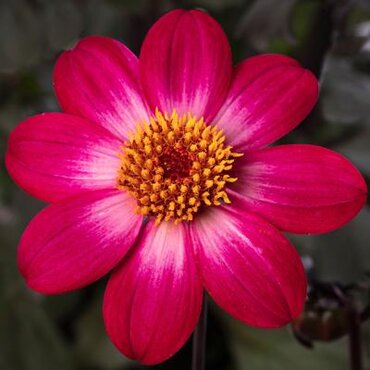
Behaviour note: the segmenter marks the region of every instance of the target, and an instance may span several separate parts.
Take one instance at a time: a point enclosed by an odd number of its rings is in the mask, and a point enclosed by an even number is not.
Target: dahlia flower
[[[273,328],[287,324],[303,310],[306,294],[305,273],[298,254],[283,233],[324,233],[340,227],[356,215],[365,201],[366,185],[358,170],[344,157],[323,147],[308,145],[288,145],[268,146],[296,127],[308,114],[317,100],[318,84],[314,76],[292,59],[281,55],[264,55],[252,57],[233,68],[229,44],[220,26],[203,11],[174,10],[160,18],[148,32],[138,59],[126,46],[115,40],[99,36],[85,37],[72,49],[61,54],[55,66],[54,88],[63,113],[45,113],[25,119],[10,135],[6,159],[7,169],[16,183],[32,195],[50,204],[31,221],[20,240],[18,252],[18,266],[29,287],[44,294],[57,294],[80,288],[95,281],[113,269],[107,285],[103,306],[104,320],[109,337],[122,353],[145,364],[159,363],[174,354],[187,340],[197,324],[205,289],[220,307],[235,318],[256,327]]]

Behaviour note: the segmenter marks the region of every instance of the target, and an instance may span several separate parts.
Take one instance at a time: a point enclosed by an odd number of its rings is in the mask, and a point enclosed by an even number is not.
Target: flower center
[[[231,170],[235,158],[242,155],[231,151],[231,146],[224,146],[225,138],[221,130],[214,126],[207,125],[202,118],[198,120],[189,113],[179,117],[175,110],[170,117],[156,110],[155,114],[149,121],[137,126],[136,133],[130,135],[129,139],[124,145],[120,154],[122,160],[117,179],[117,188],[126,191],[137,200],[137,213],[156,218],[156,223],[172,220],[176,223],[183,221],[191,221],[196,213],[204,206],[220,205],[222,202],[231,203],[224,188],[227,184],[238,180],[227,173]]]
[[[163,174],[164,178],[169,178],[175,181],[186,177],[190,175],[192,164],[192,160],[195,156],[190,156],[186,148],[181,147],[179,148],[169,147],[165,147],[162,153],[158,157],[158,165],[163,168]]]

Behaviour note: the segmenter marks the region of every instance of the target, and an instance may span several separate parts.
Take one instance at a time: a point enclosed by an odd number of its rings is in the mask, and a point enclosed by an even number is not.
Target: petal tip
[[[302,79],[304,79],[306,81],[307,87],[310,87],[312,96],[312,97],[316,102],[318,99],[320,87],[319,81],[312,71],[308,69],[303,68],[303,72]]]

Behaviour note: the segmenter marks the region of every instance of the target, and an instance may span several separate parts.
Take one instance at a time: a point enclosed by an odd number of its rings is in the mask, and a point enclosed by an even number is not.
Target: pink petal
[[[366,199],[366,184],[358,170],[344,157],[330,150],[318,146],[306,145],[283,145],[266,149],[246,155],[237,162],[241,164],[237,171],[237,175],[239,179],[235,184],[235,190],[243,196],[237,200],[242,201],[244,207],[258,213],[281,230],[297,233],[324,233],[335,229],[343,225],[353,218],[362,207]]]
[[[306,295],[306,282],[305,273],[299,256],[288,240],[276,229],[261,218],[244,211],[238,211],[232,206],[213,208],[190,224],[196,252],[196,256],[206,288],[216,303],[232,316],[252,326],[270,328],[283,326],[299,315],[303,308]]]
[[[135,203],[130,196],[123,192],[117,191],[100,191],[84,193],[62,203],[49,206],[39,213],[31,222],[26,229],[20,241],[18,252],[18,266],[28,285],[33,289],[45,294],[61,293],[82,287],[100,278],[113,268],[122,258],[133,243],[137,236],[142,223],[142,217],[134,213]]]
[[[136,359],[145,364],[154,364],[164,361],[180,349],[189,337],[194,329],[198,319],[202,302],[202,286],[195,267],[192,249],[183,225],[165,222],[155,227],[152,221],[146,227],[144,234],[130,257],[121,264],[112,275],[107,286],[104,302],[104,316],[106,328],[111,339],[120,351],[130,358]]]
[[[126,46],[115,40],[100,36],[91,36],[81,40],[74,49],[64,52],[59,58],[55,67],[54,76],[54,85],[56,94],[63,110],[68,113],[72,113],[99,123],[121,139],[127,138],[128,131],[136,129],[136,124],[144,119],[148,120],[148,112],[139,87],[138,66],[138,59]]]
[[[111,189],[116,186],[116,179],[120,164],[119,154],[121,142],[106,130],[90,122],[71,115],[56,113],[46,113],[29,118],[20,124],[10,135],[6,157],[6,166],[11,176],[19,186],[41,200],[52,202],[58,201],[66,197],[80,192],[84,190]]]
[[[143,87],[152,109],[157,107],[164,112],[171,113],[174,108],[181,114],[189,112],[198,117],[204,116],[208,120],[215,114],[223,102],[228,91],[232,70],[231,51],[226,37],[219,24],[204,12],[196,10],[187,11],[181,10],[175,10],[168,13],[157,21],[149,31],[143,44],[140,56],[140,68]]]
[[[241,63],[235,68],[231,88],[224,104],[221,108],[213,122],[223,129],[229,143],[238,151],[244,151],[265,146],[277,140],[285,135],[298,125],[308,114],[312,109],[318,97],[318,82],[312,73],[300,67],[297,62],[290,58],[279,55],[263,55],[253,57]]]

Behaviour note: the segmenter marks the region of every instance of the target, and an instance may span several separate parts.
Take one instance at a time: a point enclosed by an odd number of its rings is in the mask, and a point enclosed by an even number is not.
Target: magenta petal
[[[238,179],[234,188],[241,196],[234,194],[238,199],[238,204],[242,201],[242,206],[258,213],[280,229],[286,231],[294,233],[324,233],[335,229],[345,224],[357,214],[364,204],[367,190],[365,182],[358,170],[343,156],[332,151],[318,146],[308,145],[282,145],[251,153],[238,160],[239,166],[237,170]]]
[[[6,165],[9,173],[19,186],[41,200],[52,202],[58,201],[66,197],[80,192],[84,190],[113,189],[116,185],[116,179],[120,164],[120,159],[118,155],[121,142],[106,130],[90,122],[71,115],[56,113],[47,113],[28,118],[23,122],[10,134],[6,156]]]
[[[190,226],[195,246],[197,260],[207,290],[215,301],[219,305],[232,316],[244,322],[257,327],[271,328],[285,325],[300,314],[304,305],[306,294],[306,281],[304,269],[299,256],[288,240],[276,229],[261,218],[243,211],[237,211],[231,206],[222,206],[211,210],[195,220]]]
[[[175,10],[168,13],[157,21],[147,34],[142,47],[140,57],[140,69],[143,88],[152,109],[157,107],[164,112],[171,113],[174,108],[181,114],[189,112],[199,118],[203,115],[207,121],[212,118],[223,102],[228,91],[232,70],[231,51],[226,37],[219,24],[203,11],[193,10],[189,11]]]
[[[221,108],[213,122],[223,129],[228,142],[238,151],[244,151],[268,145],[285,135],[298,125],[310,112],[316,102],[318,94],[318,83],[312,73],[300,67],[297,62],[290,58],[279,55],[262,55],[248,59],[237,66],[234,71],[233,78],[229,93],[224,104]]]
[[[49,294],[61,293],[82,287],[102,277],[116,265],[135,241],[142,223],[142,217],[134,213],[135,203],[130,196],[121,191],[99,191],[85,193],[69,199],[62,203],[49,206],[39,213],[31,222],[26,229],[20,241],[18,252],[18,266],[28,285],[33,289],[42,293]]]
[[[113,273],[108,283],[104,300],[104,318],[107,331],[111,339],[120,351],[130,358],[136,359],[145,364],[154,364],[164,361],[180,349],[189,337],[194,329],[198,319],[202,302],[202,286],[195,267],[193,253],[184,226],[165,222],[156,227],[152,221],[146,227],[144,234],[135,247],[133,252]]]
[[[148,119],[146,104],[142,98],[139,84],[138,69],[138,59],[126,46],[115,40],[100,36],[92,36],[81,40],[74,49],[64,52],[58,59],[54,72],[54,83],[55,91],[61,106],[65,112],[72,113],[99,123],[121,139],[128,138],[128,130],[135,130],[136,124],[144,119]]]

